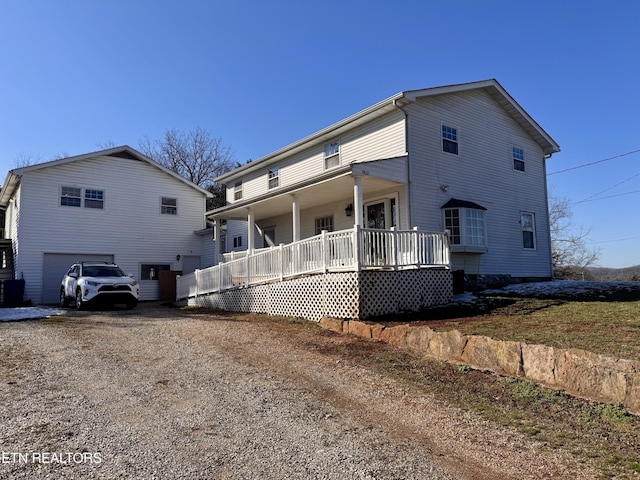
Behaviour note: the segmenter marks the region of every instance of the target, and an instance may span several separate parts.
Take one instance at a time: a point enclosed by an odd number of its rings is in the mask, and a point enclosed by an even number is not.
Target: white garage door
[[[79,261],[96,261],[113,262],[113,255],[101,254],[74,254],[44,253],[43,276],[43,291],[42,302],[46,304],[54,304],[59,302],[60,285],[63,277],[71,265]]]

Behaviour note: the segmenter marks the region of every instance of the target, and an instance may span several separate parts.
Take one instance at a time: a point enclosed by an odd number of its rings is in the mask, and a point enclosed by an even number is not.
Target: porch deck
[[[355,228],[333,232],[323,232],[319,235],[289,244],[247,252],[239,252],[226,256],[224,263],[177,278],[176,298],[180,300],[257,285],[310,275],[337,272],[358,272],[368,270],[394,271],[412,269],[436,268],[448,270],[450,261],[448,238],[446,234],[413,230],[390,230]]]

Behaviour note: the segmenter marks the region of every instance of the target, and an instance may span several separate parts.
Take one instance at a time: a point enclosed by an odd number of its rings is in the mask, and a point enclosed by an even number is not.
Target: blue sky
[[[640,4],[636,1],[473,1],[306,1],[90,0],[0,1],[0,169],[6,173],[21,157],[43,162],[61,154],[75,155],[97,150],[107,143],[137,147],[142,137],[159,138],[167,128],[189,130],[200,126],[233,148],[236,161],[254,160],[401,91],[495,78],[560,145],[562,150],[547,162],[550,173],[640,150],[640,28]],[[553,194],[575,203],[572,207],[574,224],[591,228],[590,247],[602,249],[599,265],[617,267],[640,264],[640,156],[640,152],[548,177]]]

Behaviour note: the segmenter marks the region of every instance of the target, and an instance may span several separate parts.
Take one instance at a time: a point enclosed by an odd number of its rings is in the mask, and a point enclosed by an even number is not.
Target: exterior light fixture
[[[345,209],[345,213],[347,217],[351,217],[353,213],[353,203],[352,205],[351,203],[347,205]]]
[[[176,257],[176,261],[180,261],[181,256],[179,253]]]

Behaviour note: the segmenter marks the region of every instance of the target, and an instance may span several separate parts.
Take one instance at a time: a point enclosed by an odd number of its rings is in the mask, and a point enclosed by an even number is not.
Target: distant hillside
[[[621,268],[591,267],[587,268],[592,280],[603,281],[640,281],[640,265],[629,267]]]

